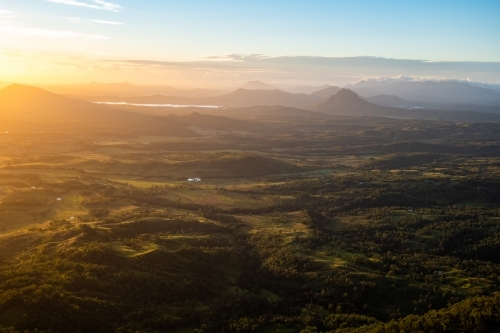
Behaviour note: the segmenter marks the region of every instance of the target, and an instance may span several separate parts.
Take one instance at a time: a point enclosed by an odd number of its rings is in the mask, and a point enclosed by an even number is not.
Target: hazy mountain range
[[[117,102],[155,104],[215,105],[225,107],[249,107],[257,105],[280,105],[294,107],[306,107],[327,99],[338,92],[341,88],[327,85],[319,86],[303,86],[285,91],[274,86],[260,81],[249,81],[236,90],[230,91],[199,89],[179,89],[168,87],[154,87],[134,85],[129,83],[109,84],[92,83],[87,85],[50,86],[48,90],[74,98],[95,102]],[[500,91],[477,86],[463,82],[456,82],[414,81],[410,82],[394,81],[374,81],[367,80],[346,87],[375,104],[392,107],[415,108],[500,113]]]
[[[474,86],[467,83],[459,82],[437,82],[433,81],[417,82],[398,82],[376,81],[360,81],[359,83],[346,87],[365,97],[369,97],[377,95],[394,95],[406,100],[416,102],[439,104],[460,104],[493,105],[500,106],[500,91]]]
[[[412,109],[382,106],[370,102],[362,98],[353,91],[346,89],[341,89],[337,94],[332,96],[327,100],[309,107],[309,110],[335,115],[356,116],[371,116],[416,119],[429,119],[464,122],[477,121],[491,121],[496,122],[500,121],[500,115],[481,112],[459,111],[428,110],[426,109]],[[390,96],[389,99],[395,99]]]
[[[65,121],[77,118],[99,119],[113,110],[104,106],[83,101],[69,98],[52,93],[40,88],[26,86],[14,84],[0,90],[0,119],[14,119],[35,121],[47,119]]]
[[[240,88],[230,93],[214,97],[198,98],[192,98],[177,96],[169,96],[159,95],[131,97],[107,96],[71,96],[72,98],[79,98],[93,102],[119,102],[143,104],[173,104],[196,105],[210,105],[226,107],[249,107],[258,105],[263,106],[277,105],[295,107],[305,107],[309,105],[317,103],[327,98],[341,88],[327,87],[325,93],[321,90],[309,95],[300,93],[296,94],[276,89],[275,90],[263,89],[260,90]]]
[[[185,88],[186,89],[175,88],[168,86],[154,86],[133,84],[128,82],[118,83],[105,83],[94,82],[87,84],[48,85],[39,86],[51,92],[63,95],[86,96],[109,96],[107,95],[128,97],[133,96],[156,95],[161,95],[187,97],[195,98],[196,97],[207,97],[218,96],[230,92],[225,90],[215,89]]]
[[[318,86],[306,86],[296,87],[285,91],[287,91],[293,93],[298,93],[311,94],[317,91],[326,89],[327,88],[331,86],[327,84],[324,85]]]
[[[159,103],[170,104],[210,104],[227,107],[244,107],[258,105],[279,105],[295,107],[302,107],[315,104],[330,97],[338,92],[341,88],[328,85],[314,86],[303,86],[290,89],[281,89],[269,84],[255,80],[231,90],[186,88],[182,89],[165,86],[158,86],[138,85],[126,82],[120,83],[99,83],[59,85],[44,85],[40,87],[54,93],[77,99],[95,102]],[[384,106],[396,107],[491,112],[495,113],[500,112],[500,90],[494,89],[497,85],[451,81],[416,81],[364,80],[352,85],[344,87],[355,92],[370,102]],[[5,82],[0,82],[0,89],[10,85]]]
[[[195,97],[157,94],[141,96],[102,95],[110,91],[124,91],[130,94],[141,92],[144,87],[133,85],[128,83],[110,84],[89,84],[84,87],[104,90],[94,96],[78,95],[69,95],[63,96],[38,88],[16,85],[12,85],[0,90],[0,104],[1,118],[14,117],[32,120],[53,117],[63,120],[71,114],[70,118],[91,115],[92,120],[107,117],[125,116],[122,112],[134,113],[138,110],[133,107],[119,109],[108,105],[101,105],[87,102],[101,102],[135,104],[172,104],[202,106],[217,106],[235,110],[235,114],[246,112],[264,115],[266,110],[275,115],[281,114],[315,116],[318,112],[327,115],[396,117],[402,118],[439,119],[463,121],[496,121],[500,112],[500,92],[460,82],[400,82],[362,81],[346,89],[332,86],[301,87],[299,89],[313,91],[309,94],[286,92],[259,81],[250,81],[242,87],[232,92],[211,96],[199,96],[208,93],[203,90],[192,89],[188,91]],[[168,112],[168,108],[155,110],[156,114],[164,114]],[[367,90],[377,94],[363,97]],[[181,90],[172,88],[175,94]]]
[[[328,87],[311,95],[301,94],[294,94],[277,90],[253,90],[239,89],[229,94],[207,99],[190,99],[177,97],[178,101],[208,100],[221,104],[227,105],[227,109],[199,109],[201,113],[228,116],[296,116],[311,117],[326,116],[360,116],[447,120],[448,121],[500,121],[500,114],[477,112],[410,109],[378,105],[362,98],[352,90]],[[160,131],[175,125],[163,117],[173,110],[169,108],[137,108],[133,106],[115,106],[101,105],[55,94],[39,88],[17,85],[12,85],[0,90],[0,120],[18,120],[34,122],[52,121],[61,122],[76,122],[83,124],[116,125],[120,123],[140,129],[151,128],[151,132]],[[161,102],[172,98],[164,96],[129,97],[128,99],[139,104],[146,101]],[[373,101],[401,103],[407,102],[395,96],[377,96],[369,99]],[[336,93],[324,100],[323,96],[338,89]],[[149,113],[150,109],[155,109],[156,113]],[[206,121],[202,121],[200,126],[204,126]]]
[[[174,115],[166,113],[161,116],[143,113],[110,106],[106,106],[69,98],[55,94],[40,88],[14,84],[0,90],[0,120],[4,126],[8,126],[18,131],[31,130],[41,130],[46,131],[57,130],[64,126],[65,130],[82,129],[107,132],[110,128],[122,129],[128,133],[137,134],[176,136],[199,136],[192,126],[226,131],[266,131],[266,126],[261,124],[257,125],[250,121],[237,120],[226,117],[196,113],[191,111],[188,115]]]
[[[264,83],[260,81],[254,80],[256,81],[250,81],[240,87],[240,89],[251,90],[277,90],[278,88],[268,84]]]

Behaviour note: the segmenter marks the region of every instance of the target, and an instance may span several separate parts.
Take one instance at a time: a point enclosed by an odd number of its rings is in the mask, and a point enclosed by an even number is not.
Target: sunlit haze
[[[488,82],[500,82],[500,1],[289,1],[149,1],[113,0],[0,0],[0,81],[39,84],[49,84],[128,81],[139,84],[157,84],[183,87],[232,88],[251,80],[261,80],[279,87],[321,84],[347,85],[369,78],[406,76],[418,79],[455,79]]]
[[[433,0],[329,0],[252,0],[0,0],[0,333],[408,333],[441,332],[500,333],[500,1]]]

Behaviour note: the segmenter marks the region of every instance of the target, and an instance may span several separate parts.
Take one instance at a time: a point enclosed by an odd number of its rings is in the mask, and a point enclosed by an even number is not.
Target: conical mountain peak
[[[360,97],[354,92],[348,89],[343,88],[338,92],[330,97],[329,102],[332,103],[340,104],[345,105],[354,104],[365,103],[367,102]]]

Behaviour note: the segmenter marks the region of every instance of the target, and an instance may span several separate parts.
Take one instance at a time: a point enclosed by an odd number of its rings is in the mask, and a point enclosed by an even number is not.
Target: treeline
[[[422,316],[412,315],[399,320],[391,321],[387,323],[379,323],[362,327],[357,329],[341,329],[334,332],[341,333],[389,333],[412,332],[472,332],[476,333],[489,332],[493,333],[500,332],[500,294],[488,297],[474,297],[465,300],[448,308],[442,309],[438,311],[430,311]],[[310,328],[305,330],[316,332],[315,328]]]

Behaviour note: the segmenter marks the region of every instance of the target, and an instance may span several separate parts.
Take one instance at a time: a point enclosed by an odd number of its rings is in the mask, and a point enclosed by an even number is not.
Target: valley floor
[[[500,126],[493,124],[461,124],[427,121],[366,118],[342,118],[302,120],[279,118],[260,123],[247,132],[215,130],[197,122],[198,137],[143,136],[119,133],[37,133],[11,131],[0,134],[0,332],[423,332],[437,331],[493,332],[500,327],[500,170],[499,143]],[[202,182],[186,181],[199,176]]]

